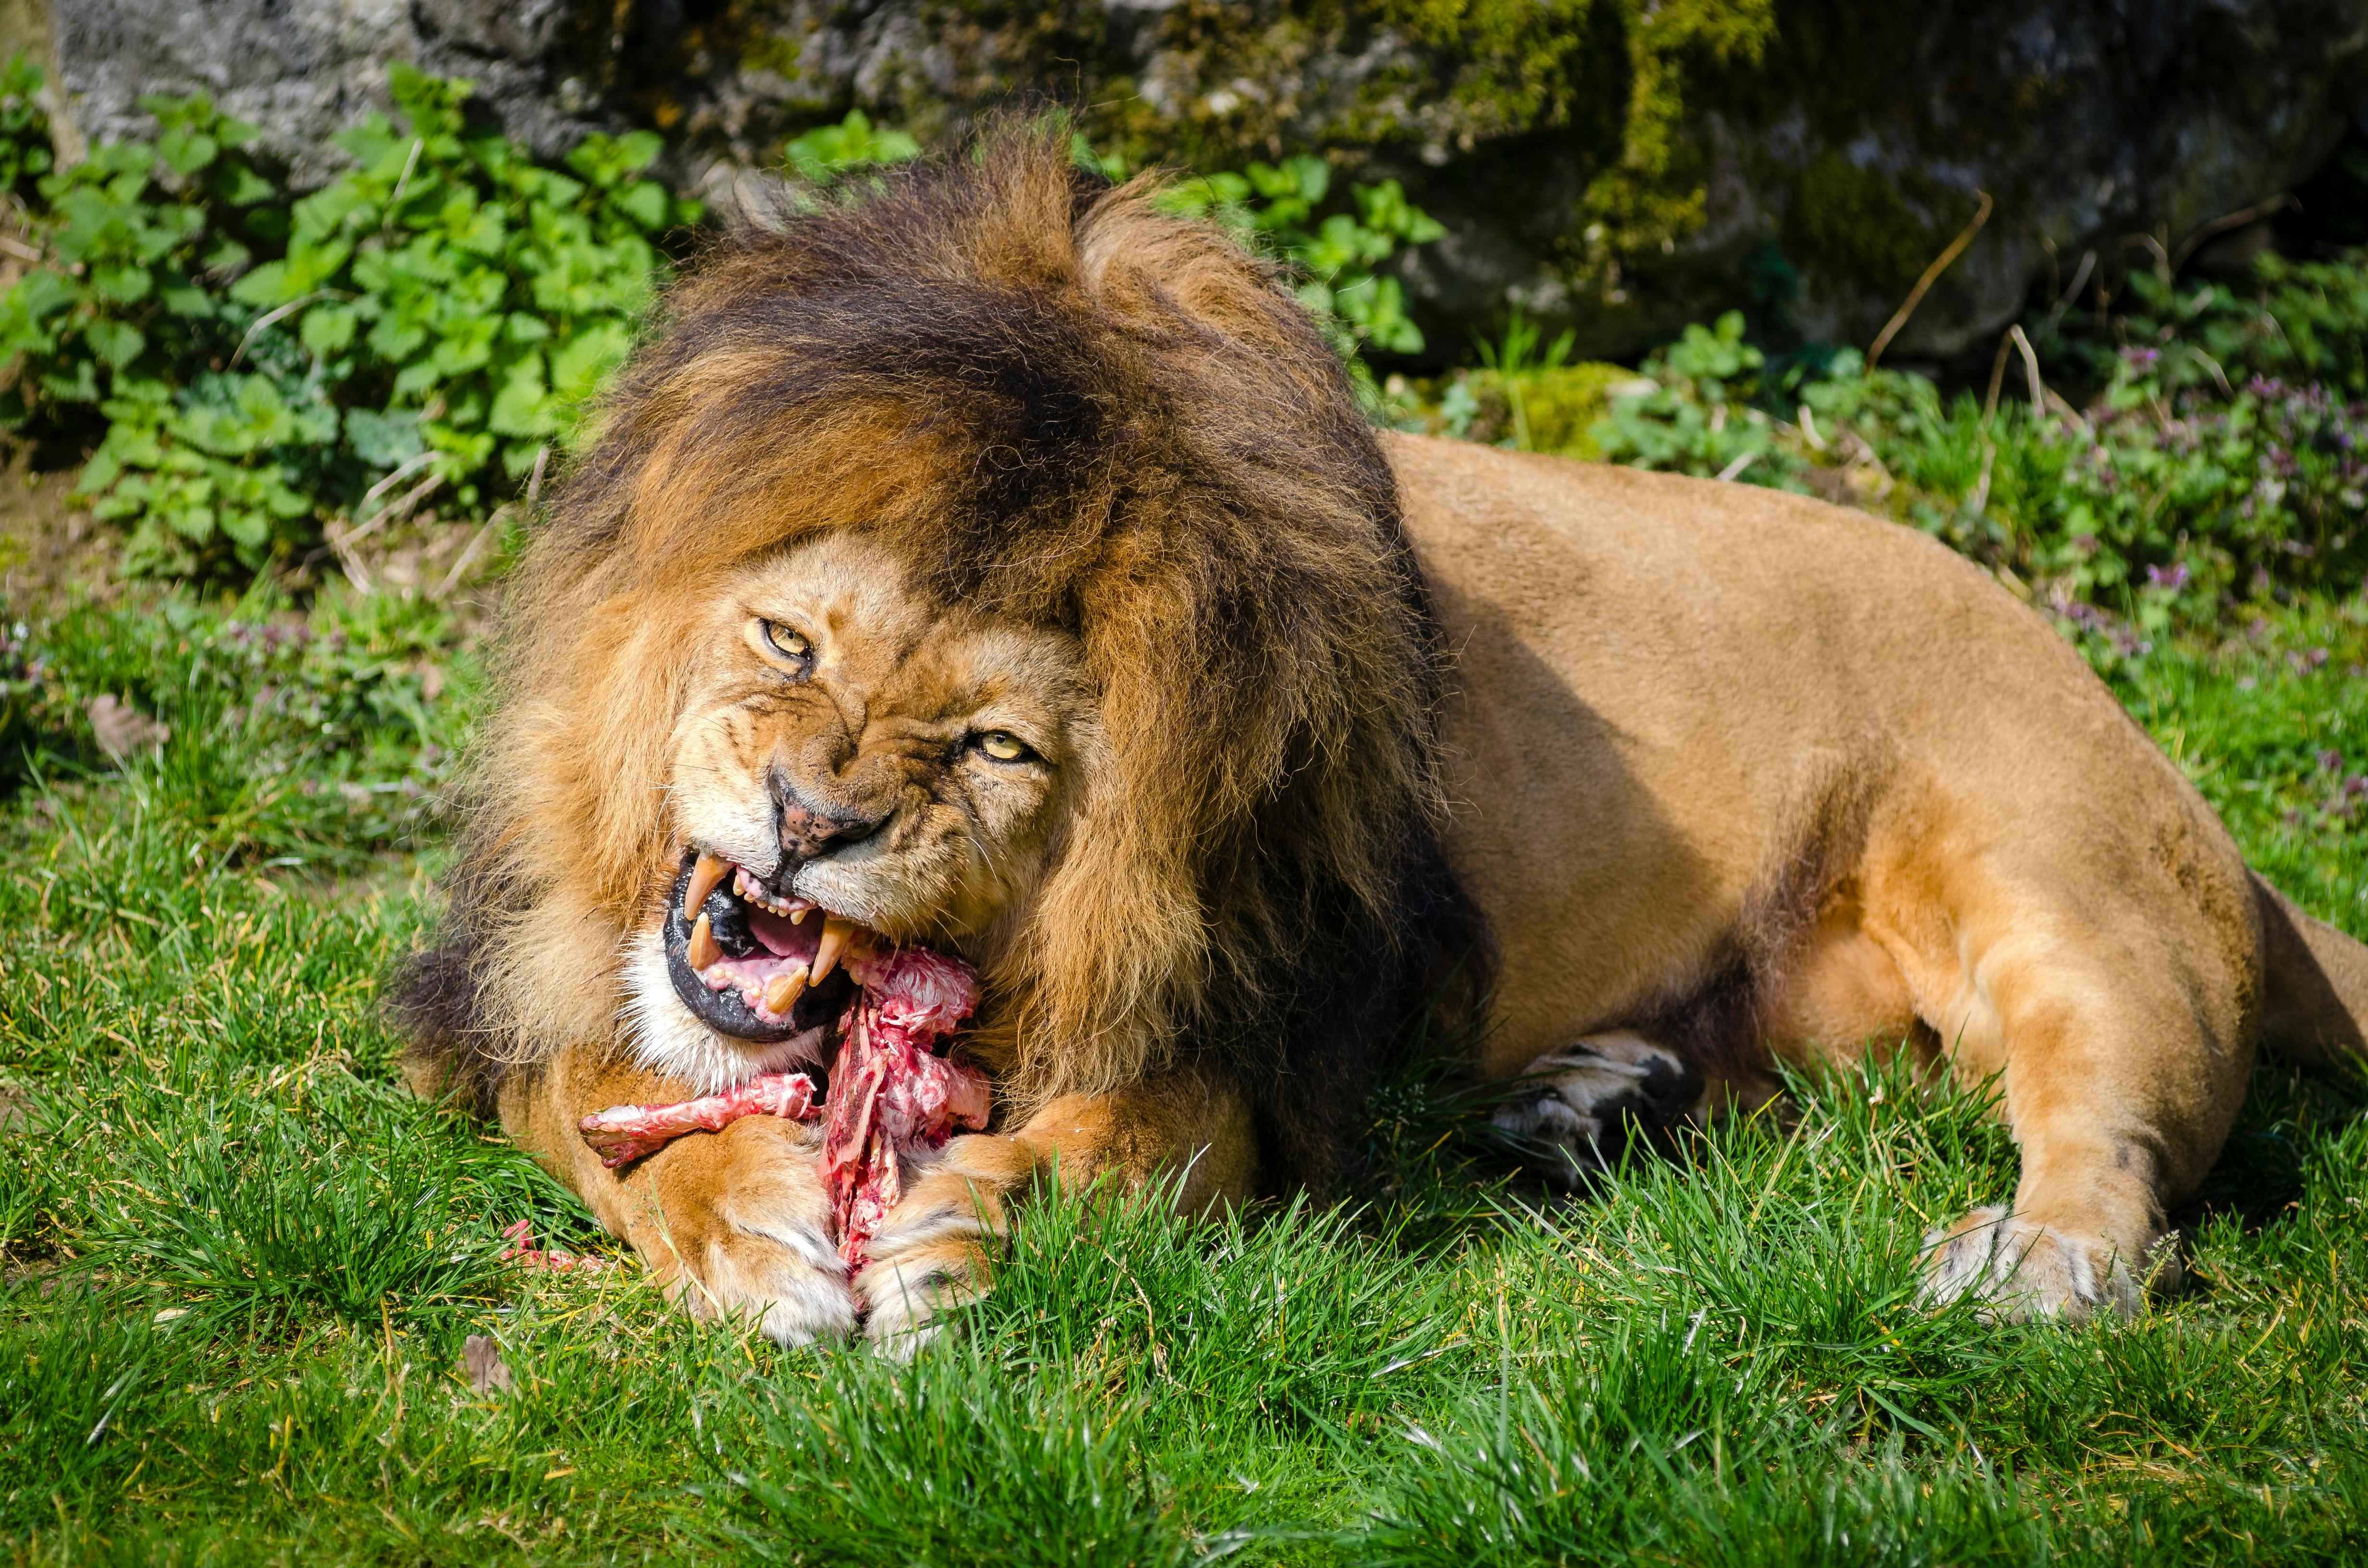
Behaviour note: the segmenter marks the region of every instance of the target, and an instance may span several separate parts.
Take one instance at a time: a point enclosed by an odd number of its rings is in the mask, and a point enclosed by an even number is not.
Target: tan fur
[[[1097,188],[1050,142],[1013,137],[726,252],[679,292],[516,578],[499,705],[480,754],[452,937],[411,991],[423,1071],[469,1085],[696,1309],[751,1312],[784,1341],[868,1329],[905,1345],[987,1279],[987,1239],[1031,1182],[1180,1173],[1192,1209],[1333,1172],[1372,1046],[1483,926],[1497,972],[1486,1070],[1558,1074],[1562,1126],[1601,1131],[1612,1093],[1700,1081],[1704,1106],[1772,1094],[1774,1061],[1820,1064],[1900,1046],[1971,1083],[1997,1077],[2025,1163],[2011,1212],[1981,1210],[1932,1243],[1934,1285],[2033,1312],[2132,1305],[2160,1269],[2163,1216],[2216,1156],[2264,1028],[2302,1052],[2359,1049],[2368,955],[2260,885],[2195,792],[2051,629],[1968,563],[1912,531],[1779,494],[1368,432],[1332,358],[1272,278],[1210,229],[1157,216],[1144,187]],[[986,996],[963,1048],[995,1074],[999,1121],[918,1165],[855,1280],[831,1250],[810,1131],[761,1122],[686,1139],[620,1175],[592,1162],[573,1130],[587,1109],[681,1096],[778,1062],[630,988],[688,849],[768,864],[779,789],[886,825],[797,873],[831,907],[976,962]],[[788,677],[763,640],[772,621],[794,623],[818,649],[812,674]],[[1036,760],[998,770],[964,747],[989,727],[1021,734]]]
[[[1764,492],[1401,437],[1391,444],[1414,537],[1459,663],[1445,736],[1457,759],[1451,858],[1496,933],[1504,956],[1488,1066],[1508,1074],[1582,1035],[1648,1019],[1684,1023],[1688,1003],[1723,972],[1742,976],[1749,1036],[1710,1067],[1764,1083],[1762,1051],[1814,1063],[1907,1043],[1943,1057],[1968,1085],[1997,1077],[2024,1160],[2009,1246],[1992,1215],[1935,1240],[1936,1278],[2028,1312],[2134,1304],[2137,1281],[2160,1275],[2164,1210],[2192,1190],[2216,1155],[2241,1101],[2267,1004],[2282,1042],[2354,1042],[2368,991],[2361,948],[2260,889],[2209,808],[2055,632],[1975,567],[1919,534],[1811,501]],[[2264,959],[2263,903],[2297,932]]]

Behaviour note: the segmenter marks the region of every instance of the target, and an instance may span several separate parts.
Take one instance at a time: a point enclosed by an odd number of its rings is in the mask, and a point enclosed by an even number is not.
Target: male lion
[[[1273,272],[1208,226],[1159,214],[1144,182],[1111,189],[1042,136],[1009,133],[727,245],[676,291],[511,584],[499,701],[481,746],[448,930],[404,983],[416,1083],[465,1091],[582,1195],[694,1311],[750,1311],[776,1339],[909,1334],[985,1280],[986,1233],[1039,1175],[1183,1173],[1182,1201],[1201,1206],[1339,1174],[1378,1044],[1451,973],[1491,966],[1485,1070],[1544,1085],[1508,1119],[1589,1163],[1622,1130],[1769,1093],[1769,1069],[1899,1046],[1971,1083],[1997,1076],[2024,1166],[2012,1205],[1973,1212],[1930,1247],[1932,1288],[2030,1314],[2138,1306],[2174,1203],[2212,1164],[2243,1096],[2257,1039],[2309,1058],[2363,1045],[2368,949],[2299,913],[2249,872],[2211,811],[2055,632],[1976,568],[1912,531],[1787,494],[1373,432],[1335,357]],[[754,1116],[610,1172],[578,1139],[578,1118],[618,1102],[672,1100],[829,1055],[844,982],[797,989],[745,936],[724,948],[683,904],[700,856],[737,870],[692,902],[723,918],[811,907],[974,963],[985,998],[958,1048],[993,1077],[996,1122],[913,1167],[854,1278],[837,1256],[811,1126]],[[715,978],[752,952],[762,986]]]

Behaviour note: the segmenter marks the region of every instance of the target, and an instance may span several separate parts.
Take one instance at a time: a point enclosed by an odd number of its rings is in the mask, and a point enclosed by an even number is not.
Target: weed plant
[[[131,528],[130,566],[180,576],[229,554],[249,571],[315,537],[323,518],[338,514],[357,527],[434,499],[472,516],[520,488],[627,351],[662,272],[658,238],[697,213],[643,174],[661,146],[654,134],[586,138],[560,170],[537,165],[518,145],[465,124],[466,86],[395,64],[388,83],[400,119],[371,115],[336,139],[355,166],[318,192],[293,199],[245,151],[256,129],[222,115],[205,96],[142,100],[160,126],[154,141],[103,143],[79,166],[40,176],[21,212],[40,258],[0,301],[0,356],[20,361],[0,418],[50,442],[97,441],[79,484],[97,513]],[[15,158],[47,165],[47,125],[23,108],[39,79],[17,62],[0,102],[0,134],[15,125]]]

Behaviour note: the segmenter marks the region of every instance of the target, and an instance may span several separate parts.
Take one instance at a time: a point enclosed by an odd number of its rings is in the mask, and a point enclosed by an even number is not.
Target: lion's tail
[[[2327,1066],[2345,1056],[2368,1062],[2368,946],[2305,914],[2255,873],[2252,879],[2265,929],[2266,994],[2262,1017],[2262,1042],[2274,1052],[2309,1066]]]

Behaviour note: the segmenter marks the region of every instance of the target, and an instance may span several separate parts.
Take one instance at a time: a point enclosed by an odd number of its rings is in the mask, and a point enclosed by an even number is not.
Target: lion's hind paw
[[[1568,1191],[1582,1188],[1592,1173],[1614,1165],[1635,1131],[1661,1135],[1682,1123],[1701,1095],[1701,1074],[1673,1052],[1631,1033],[1589,1036],[1533,1060],[1523,1074],[1537,1091],[1505,1107],[1493,1119],[1497,1126],[1543,1154],[1537,1163],[1547,1179]]]

